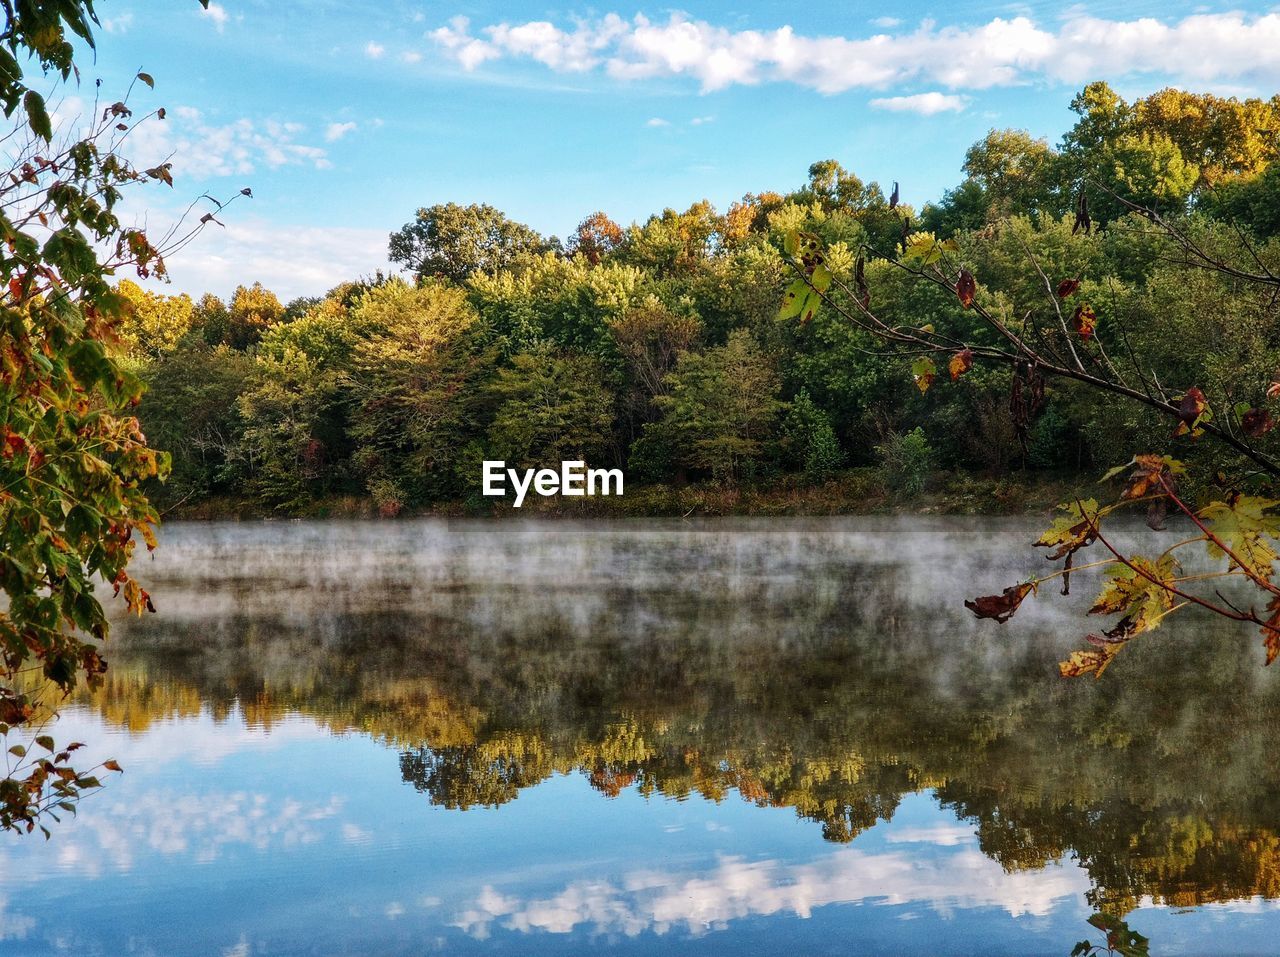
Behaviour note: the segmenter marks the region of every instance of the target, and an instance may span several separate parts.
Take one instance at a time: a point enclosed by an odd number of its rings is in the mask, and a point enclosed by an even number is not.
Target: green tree
[[[391,235],[389,245],[389,258],[412,272],[419,280],[439,276],[462,284],[475,273],[495,274],[508,266],[521,254],[542,252],[550,247],[548,241],[530,227],[509,219],[499,210],[486,204],[461,206],[453,202],[419,209],[413,220]]]
[[[604,372],[597,359],[544,345],[532,351],[515,356],[509,368],[501,369],[491,391],[497,404],[485,447],[491,458],[505,459],[514,467],[550,467],[563,460],[581,460],[594,464],[607,460],[612,444],[614,397],[603,382]]]
[[[229,312],[225,303],[218,297],[210,293],[206,293],[195,303],[192,321],[193,328],[197,329],[204,342],[209,345],[229,344],[230,324]]]
[[[172,450],[172,471],[163,488],[153,488],[149,493],[157,501],[168,504],[199,501],[213,495],[238,493],[233,464],[243,439],[245,424],[238,405],[239,396],[252,386],[257,366],[252,357],[223,345],[211,347],[201,340],[188,340],[147,367],[144,373],[147,389],[137,412],[150,442],[157,447]]]
[[[715,478],[732,483],[741,477],[744,467],[761,460],[775,435],[778,418],[785,406],[778,398],[780,379],[773,365],[747,330],[735,330],[724,345],[700,353],[683,353],[669,379],[669,393],[656,399],[664,417],[657,425],[659,432],[672,437],[683,461],[691,467],[708,470]]]
[[[966,151],[963,169],[970,180],[982,189],[988,204],[988,217],[995,218],[1015,214],[1030,215],[1042,212],[1054,213],[1060,204],[1056,194],[1057,157],[1045,139],[1034,137],[1026,131],[1014,129],[993,130]]]
[[[1165,134],[1123,134],[1105,145],[1100,154],[1096,171],[1100,185],[1128,202],[1170,213],[1182,212],[1199,178],[1199,169],[1185,159],[1175,143]],[[1126,211],[1125,207],[1109,195],[1097,196],[1094,207],[1097,216],[1104,221],[1116,218]]]
[[[715,253],[723,230],[723,222],[709,201],[703,200],[693,204],[684,213],[668,207],[659,215],[652,216],[642,225],[633,225],[629,228],[621,253],[624,260],[662,277],[686,276]]]
[[[367,293],[357,304],[354,318],[362,333],[354,348],[350,377],[353,408],[350,432],[356,446],[352,459],[370,489],[377,487],[389,509],[393,494],[401,505],[465,494],[476,486],[477,475],[462,474],[467,445],[482,433],[481,398],[493,365],[494,351],[484,346],[484,327],[462,291],[436,283],[414,288],[394,280]]]
[[[783,445],[792,464],[810,478],[822,478],[843,465],[845,457],[828,415],[813,402],[807,391],[801,390],[792,401],[782,424]]]
[[[348,396],[346,387],[348,368],[357,333],[347,310],[334,300],[326,300],[295,322],[272,327],[259,343],[253,384],[238,397],[237,406],[245,425],[232,468],[243,477],[245,488],[260,502],[274,508],[297,508],[342,485],[349,449],[346,416]]]

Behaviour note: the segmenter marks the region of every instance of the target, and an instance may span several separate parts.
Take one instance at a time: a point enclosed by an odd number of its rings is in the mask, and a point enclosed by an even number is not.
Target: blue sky
[[[1263,4],[1221,6],[1142,0],[1122,4],[980,3],[940,7],[916,3],[685,3],[681,6],[554,4],[403,0],[310,0],[304,3],[219,0],[202,13],[196,0],[107,0],[98,5],[104,28],[86,78],[102,76],[105,96],[118,96],[138,67],[156,76],[156,90],[138,95],[138,107],[166,106],[168,116],[132,136],[140,162],[173,155],[176,188],[149,192],[147,221],[157,223],[205,189],[220,197],[250,185],[256,198],[227,211],[227,230],[207,235],[171,262],[174,290],[226,294],[238,283],[260,279],[286,297],[319,293],[341,280],[385,266],[386,236],[423,204],[489,202],[544,232],[565,236],[585,214],[601,208],[623,223],[707,197],[722,209],[745,192],[797,187],[811,161],[834,156],[865,179],[900,180],[904,200],[918,204],[958,182],[964,149],[991,127],[1021,127],[1055,141],[1070,121],[1070,94],[1092,78],[1106,79],[1130,97],[1168,85],[1266,97],[1280,91],[1280,16]]]

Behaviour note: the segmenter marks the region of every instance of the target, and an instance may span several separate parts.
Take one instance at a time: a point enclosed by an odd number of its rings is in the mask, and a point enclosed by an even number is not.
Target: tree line
[[[834,314],[779,322],[780,291],[789,277],[783,241],[798,231],[819,236],[832,274],[852,281],[861,249],[874,252],[864,268],[885,321],[915,328],[976,324],[946,291],[915,282],[873,251],[895,253],[911,234],[951,238],[965,260],[981,262],[983,286],[1010,318],[1044,308],[1044,285],[1025,265],[1029,253],[1049,277],[1085,276],[1098,325],[1124,326],[1127,344],[1157,380],[1193,382],[1229,409],[1246,377],[1265,380],[1280,364],[1274,302],[1219,275],[1188,276],[1130,202],[1175,215],[1210,249],[1247,234],[1255,255],[1273,262],[1280,232],[1280,98],[1242,100],[1168,90],[1129,103],[1103,83],[1092,83],[1071,101],[1077,121],[1056,146],[1018,130],[993,130],[967,150],[962,183],[917,211],[832,160],[814,163],[797,190],[749,194],[721,214],[706,200],[624,227],[597,211],[564,242],[544,236],[487,205],[426,207],[390,238],[389,254],[410,276],[376,276],[339,283],[326,296],[283,302],[259,284],[240,286],[229,300],[160,295],[124,281],[118,287],[131,306],[118,331],[121,356],[148,386],[139,415],[152,445],[173,452],[173,472],[158,498],[168,504],[232,495],[265,509],[301,509],[335,495],[367,496],[385,515],[434,503],[478,500],[480,461],[498,457],[525,467],[573,459],[627,469],[629,484],[766,484],[777,480],[820,481],[845,468],[875,467],[896,490],[910,495],[939,467],[998,477],[1026,470],[1055,474],[1102,468],[1168,439],[1159,417],[1111,397],[1057,383],[1023,424],[1008,413],[1015,370],[974,368],[951,390],[913,388],[910,359]],[[1087,235],[1079,235],[1079,182],[1095,182]]]

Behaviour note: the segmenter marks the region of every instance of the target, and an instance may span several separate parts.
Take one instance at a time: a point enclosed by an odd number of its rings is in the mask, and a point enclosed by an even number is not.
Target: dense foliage
[[[192,238],[203,222],[184,232],[181,224],[154,244],[142,230],[123,225],[118,209],[127,189],[149,182],[172,183],[168,165],[137,170],[119,154],[124,138],[142,120],[164,120],[163,108],[138,118],[126,101],[95,105],[80,136],[54,129],[41,90],[76,75],[75,43],[93,45],[94,6],[85,0],[5,3],[5,26],[0,38],[0,102],[13,127],[3,138],[5,174],[0,181],[0,262],[4,294],[0,307],[0,591],[0,726],[5,765],[0,775],[0,830],[33,831],[42,817],[73,810],[80,794],[100,785],[92,770],[72,767],[77,742],[59,746],[42,729],[43,722],[78,682],[98,683],[106,667],[99,650],[109,627],[95,588],[111,587],[135,613],[154,609],[150,597],[127,567],[139,539],[152,549],[157,516],[141,485],[168,473],[168,456],[149,448],[135,412],[144,384],[114,353],[121,349],[156,359],[178,346],[183,330],[180,302],[172,300],[154,311],[138,286],[115,282],[125,271],[140,278],[164,275],[163,252]],[[140,72],[133,86],[154,84],[150,76]]]
[[[624,227],[597,211],[562,245],[486,206],[425,208],[391,238],[390,255],[413,275],[342,283],[322,299],[283,304],[260,286],[241,286],[228,303],[121,288],[134,312],[122,331],[122,354],[150,386],[140,414],[154,440],[174,453],[173,479],[159,493],[167,504],[227,496],[255,508],[303,510],[338,496],[358,496],[386,514],[442,503],[477,502],[481,459],[505,457],[521,468],[551,464],[566,456],[626,468],[631,482],[672,486],[700,480],[738,487],[821,482],[842,468],[872,469],[894,496],[925,490],[941,468],[989,476],[1099,473],[1141,451],[1163,452],[1171,437],[1158,409],[1072,381],[1053,381],[1010,416],[1017,369],[971,362],[951,389],[923,389],[940,371],[831,311],[796,307],[778,321],[778,292],[789,278],[787,235],[812,234],[835,281],[874,288],[877,314],[891,326],[935,330],[982,353],[995,334],[944,285],[922,282],[890,261],[909,235],[947,237],[956,260],[980,265],[981,304],[1013,322],[1046,309],[1044,276],[1082,278],[1075,300],[1100,335],[1123,326],[1125,354],[1137,355],[1149,381],[1198,385],[1213,408],[1255,407],[1280,360],[1275,299],[1225,273],[1188,273],[1172,240],[1124,204],[1150,203],[1206,248],[1230,257],[1246,248],[1264,264],[1280,259],[1273,203],[1275,140],[1258,132],[1280,123],[1280,99],[1244,101],[1166,90],[1131,104],[1097,82],[1072,101],[1078,120],[1056,148],[1021,131],[991,131],[967,152],[964,183],[918,212],[831,160],[812,164],[806,183],[791,192],[749,194],[721,214],[705,201]],[[1206,475],[1212,455],[1187,450],[1193,483]],[[1080,187],[1088,182],[1090,200],[1081,232]]]

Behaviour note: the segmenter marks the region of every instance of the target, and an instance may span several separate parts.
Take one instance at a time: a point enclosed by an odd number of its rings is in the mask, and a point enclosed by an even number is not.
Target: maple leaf
[[[913,361],[911,368],[914,382],[922,394],[927,392],[936,377],[936,364],[930,356],[920,356]]]
[[[1079,278],[1062,279],[1057,288],[1056,293],[1059,299],[1065,299],[1072,295],[1079,289],[1081,282]]]
[[[1121,624],[1126,626],[1123,633],[1125,638],[1153,629],[1161,617],[1173,605],[1172,581],[1178,569],[1178,563],[1174,555],[1165,555],[1155,562],[1140,556],[1132,558],[1129,565],[1118,563],[1111,566],[1108,579],[1089,614],[1109,614],[1124,613],[1125,617]],[[1107,632],[1107,638],[1114,640],[1117,636]]]
[[[1280,537],[1280,519],[1266,512],[1280,504],[1280,501],[1241,495],[1226,500],[1210,503],[1199,512],[1199,517],[1208,524],[1210,531],[1229,550],[1230,556],[1217,542],[1207,541],[1209,556],[1216,559],[1230,558],[1230,568],[1241,567],[1245,572],[1255,577],[1269,580],[1272,573],[1272,565],[1280,556],[1268,540]]]
[[[971,349],[966,348],[954,354],[951,359],[948,366],[951,379],[955,381],[972,367],[974,355]]]
[[[1035,590],[1035,584],[1029,582],[1007,587],[1000,595],[985,596],[963,602],[966,608],[970,609],[978,618],[994,620],[1002,624],[1008,621],[1016,611],[1026,596]]]
[[[976,294],[976,282],[970,270],[961,268],[956,285],[956,293],[963,307],[967,309],[972,305]]]
[[[1055,561],[1090,545],[1096,538],[1096,521],[1100,513],[1098,502],[1092,498],[1084,501],[1059,505],[1058,509],[1067,513],[1055,519],[1051,527],[1033,544],[1038,547],[1057,548],[1048,558]]]
[[[1059,509],[1068,513],[1056,519],[1051,527],[1033,544],[1037,547],[1055,548],[1054,552],[1047,557],[1051,560],[1066,559],[1064,568],[1062,594],[1070,595],[1071,571],[1075,553],[1093,543],[1098,536],[1097,522],[1103,512],[1099,510],[1096,500],[1091,499],[1086,501],[1060,505]]]

